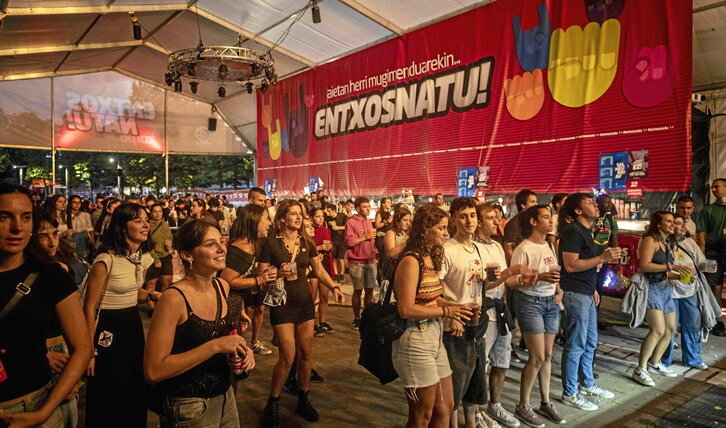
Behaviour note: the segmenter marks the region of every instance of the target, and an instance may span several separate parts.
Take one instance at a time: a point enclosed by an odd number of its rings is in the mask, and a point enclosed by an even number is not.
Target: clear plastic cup
[[[475,326],[479,325],[480,318],[481,312],[481,305],[477,302],[470,302],[465,304],[464,306],[472,312],[470,319],[465,323],[469,326]]]
[[[703,272],[708,273],[713,273],[717,272],[718,266],[718,265],[717,261],[713,260],[708,260],[708,259],[701,263],[701,268]]]
[[[289,281],[294,281],[298,279],[298,277],[297,266],[295,262],[290,262],[288,263],[284,263],[282,264],[282,268],[289,271],[289,272],[285,278]]]

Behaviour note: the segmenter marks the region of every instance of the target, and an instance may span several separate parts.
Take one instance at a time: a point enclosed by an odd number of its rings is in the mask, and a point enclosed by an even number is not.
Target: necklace
[[[477,250],[476,249],[472,244],[472,248],[470,249],[463,244],[462,242],[455,238],[453,239],[469,254],[475,254],[473,253]]]

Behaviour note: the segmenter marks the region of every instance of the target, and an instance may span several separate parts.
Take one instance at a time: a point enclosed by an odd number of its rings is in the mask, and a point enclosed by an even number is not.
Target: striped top
[[[416,304],[424,306],[437,306],[436,299],[443,295],[443,287],[434,268],[430,267],[424,266],[422,272],[422,277],[418,288],[416,292],[415,303]]]

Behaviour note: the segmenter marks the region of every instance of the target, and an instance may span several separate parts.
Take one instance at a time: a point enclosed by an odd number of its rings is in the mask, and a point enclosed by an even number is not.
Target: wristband
[[[520,274],[519,273],[516,277],[517,281],[517,284],[520,288],[523,284],[522,279],[522,275]]]
[[[254,277],[255,283],[255,287],[259,287],[260,283],[259,281],[259,277]]]
[[[444,317],[445,319],[446,315],[446,310],[445,306],[442,306],[442,317]]]

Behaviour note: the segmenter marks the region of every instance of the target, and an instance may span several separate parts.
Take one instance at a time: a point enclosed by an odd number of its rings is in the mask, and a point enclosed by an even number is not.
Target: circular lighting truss
[[[218,92],[219,97],[224,97],[226,93],[223,86],[227,83],[236,83],[242,85],[251,93],[251,88],[256,87],[265,92],[270,85],[276,85],[278,78],[274,69],[274,61],[269,53],[263,53],[239,46],[204,46],[200,44],[197,48],[175,51],[168,55],[168,71],[165,76],[165,83],[169,86],[173,86],[175,91],[180,92],[182,88],[182,79],[188,79],[193,93],[197,92],[199,80],[217,82],[221,85]]]

